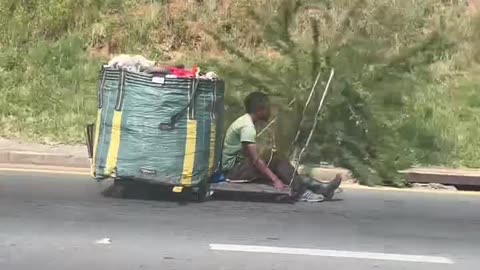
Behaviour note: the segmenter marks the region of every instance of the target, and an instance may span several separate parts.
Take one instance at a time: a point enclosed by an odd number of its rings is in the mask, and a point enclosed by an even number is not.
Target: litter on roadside
[[[95,243],[98,244],[108,245],[112,243],[110,238],[103,238],[101,239],[96,241]]]

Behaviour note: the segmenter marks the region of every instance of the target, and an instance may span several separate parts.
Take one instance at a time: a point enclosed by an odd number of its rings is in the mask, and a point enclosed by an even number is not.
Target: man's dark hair
[[[250,113],[248,114],[254,113],[258,110],[268,106],[269,100],[268,96],[265,93],[257,91],[251,93],[245,98],[244,103],[246,113]]]

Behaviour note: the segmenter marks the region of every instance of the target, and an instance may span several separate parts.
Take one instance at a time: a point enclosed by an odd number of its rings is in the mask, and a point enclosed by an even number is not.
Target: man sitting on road
[[[224,141],[222,164],[222,168],[227,178],[231,180],[250,180],[254,181],[263,180],[269,180],[274,187],[280,190],[287,189],[295,170],[288,160],[275,157],[274,156],[269,164],[262,160],[257,152],[256,141],[256,130],[255,125],[260,122],[269,120],[270,114],[270,106],[268,96],[261,92],[253,92],[247,96],[244,102],[246,113],[231,124],[227,131]],[[291,185],[293,196],[300,201],[317,202],[325,200],[331,200],[335,191],[339,186],[341,182],[341,178],[339,174],[331,181],[326,183],[317,181],[309,177],[302,177],[295,173],[295,177]]]

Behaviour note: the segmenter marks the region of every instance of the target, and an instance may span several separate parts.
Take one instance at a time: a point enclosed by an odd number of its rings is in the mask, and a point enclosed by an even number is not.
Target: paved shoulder
[[[1,173],[0,178],[0,269],[30,269],[34,266],[44,269],[82,269],[96,267],[103,269],[189,269],[246,268],[291,269],[317,267],[343,269],[471,269],[480,262],[476,253],[480,239],[478,232],[480,224],[480,198],[471,196],[440,196],[429,194],[347,190],[339,196],[338,201],[318,204],[282,204],[216,201],[199,204],[180,205],[176,202],[110,199],[102,197],[99,193],[111,183],[97,183],[86,176]]]

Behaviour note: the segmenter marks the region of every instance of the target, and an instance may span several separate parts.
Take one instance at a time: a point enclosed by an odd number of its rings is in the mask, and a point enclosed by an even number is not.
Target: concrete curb
[[[5,163],[0,163],[0,172],[26,173],[24,172],[34,173],[59,174],[72,175],[91,176],[90,168],[68,167],[53,166],[45,165],[20,164]]]
[[[90,162],[88,158],[89,157],[64,153],[54,153],[40,152],[16,150],[7,150],[1,151],[0,149],[0,164],[8,164],[31,165],[63,167],[78,168],[90,168]],[[341,168],[311,168],[308,173],[314,178],[318,180],[328,181],[334,178],[336,174],[340,174],[344,182],[351,183],[355,183],[355,181],[348,170]]]
[[[36,165],[57,166],[64,167],[85,168],[89,168],[90,164],[89,159],[85,156],[77,156],[69,154],[57,153],[44,153],[40,152],[20,151],[4,151],[0,153],[0,163],[9,164],[23,164]]]
[[[312,168],[308,171],[308,175],[312,177],[317,180],[325,181],[329,181],[331,180],[338,174],[341,176],[344,183],[348,183],[353,184],[357,183],[356,179],[354,179],[350,171],[346,169],[338,167],[325,168],[319,167],[315,167],[317,168]]]

